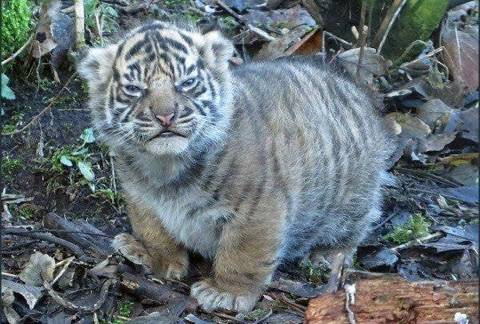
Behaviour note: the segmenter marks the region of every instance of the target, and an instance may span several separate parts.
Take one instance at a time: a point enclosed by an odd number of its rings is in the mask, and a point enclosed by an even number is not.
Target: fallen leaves
[[[53,280],[53,278],[55,267],[55,261],[51,256],[37,252],[31,255],[29,262],[25,265],[25,267],[19,275],[20,278],[25,284],[34,286],[41,287],[46,280],[48,282]]]
[[[359,82],[366,85],[371,86],[373,85],[374,78],[385,74],[391,63],[382,56],[377,53],[376,49],[367,47],[368,48],[364,48],[364,54],[362,60],[359,59],[361,48],[354,48],[341,53],[337,56],[337,60],[342,66],[354,79],[358,79]],[[357,70],[359,74],[357,78]]]
[[[460,9],[449,12],[441,30],[441,44],[445,47],[445,51],[443,58],[446,64],[449,68],[453,76],[454,80],[463,84],[470,90],[477,90],[479,86],[479,74],[474,72],[479,70],[479,63],[478,59],[479,47],[478,39],[479,35],[478,25],[469,24],[465,24],[463,18],[467,13],[458,13],[464,10]]]

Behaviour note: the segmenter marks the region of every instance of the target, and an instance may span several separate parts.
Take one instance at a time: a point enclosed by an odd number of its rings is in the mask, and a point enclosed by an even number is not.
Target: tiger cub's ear
[[[206,62],[211,68],[228,68],[228,60],[233,57],[234,53],[234,47],[232,43],[227,39],[218,31],[211,31],[203,35],[204,43],[200,51]]]
[[[104,48],[93,48],[89,49],[87,53],[83,59],[78,63],[77,70],[81,77],[88,81],[88,83],[92,86],[100,84],[108,80],[114,70],[112,69],[118,46],[116,45],[111,45]]]

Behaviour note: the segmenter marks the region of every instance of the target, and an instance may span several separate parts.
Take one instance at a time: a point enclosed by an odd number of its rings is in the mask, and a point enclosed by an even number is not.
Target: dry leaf
[[[398,112],[394,112],[389,114],[385,118],[389,121],[395,121],[401,128],[400,136],[405,137],[419,139],[424,139],[431,134],[431,128],[427,124],[417,117],[416,117],[411,114],[407,114]]]
[[[388,68],[392,63],[386,60],[385,60],[383,56],[376,54],[376,49],[365,47],[362,62],[360,66],[360,83],[367,85],[372,85],[373,83],[374,76],[379,76],[385,74]],[[337,60],[352,77],[356,77],[359,66],[359,62],[360,48],[354,48],[341,53],[337,56]]]
[[[468,26],[463,30],[460,29],[460,23],[456,22],[453,17],[449,13],[446,23],[442,26],[441,35],[441,43],[445,48],[445,52],[443,58],[446,64],[450,70],[454,79],[461,82],[467,86],[469,90],[477,90],[479,86],[479,77],[478,73],[479,67],[479,62],[478,58],[479,52],[479,46],[478,39],[479,35],[478,26]]]
[[[114,263],[111,256],[99,263],[93,268],[89,271],[94,275],[100,277],[115,278],[118,270],[118,264]]]
[[[7,290],[2,290],[2,302],[4,314],[8,322],[8,323],[13,324],[19,323],[21,318],[18,314],[12,307],[12,305],[13,301],[14,303],[15,297],[12,290],[10,289],[5,289]]]
[[[23,296],[25,299],[30,309],[33,309],[38,301],[43,295],[43,288],[26,285],[12,281],[8,280],[2,279],[1,284],[2,293],[8,289]]]
[[[447,105],[440,99],[432,99],[417,108],[418,117],[433,129],[439,129],[446,125],[450,117],[454,110]]]
[[[288,52],[289,48],[302,41],[302,37],[311,29],[306,26],[299,26],[278,38],[270,42],[264,44],[255,56],[255,60],[273,59],[285,56],[292,54]]]
[[[50,256],[39,252],[35,252],[35,253],[31,255],[30,260],[22,271],[19,276],[21,280],[25,283],[29,285],[38,286],[42,286],[45,281],[49,282],[53,280],[53,278],[55,267],[55,260]]]

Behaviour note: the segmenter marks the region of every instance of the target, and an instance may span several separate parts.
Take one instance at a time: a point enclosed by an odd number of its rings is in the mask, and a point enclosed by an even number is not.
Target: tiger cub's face
[[[180,29],[174,26],[157,22],[136,29],[120,42],[105,48],[94,48],[89,51],[85,59],[80,63],[79,72],[89,83],[90,106],[93,111],[94,126],[106,142],[114,147],[144,151],[157,155],[176,155],[181,154],[196,145],[207,145],[220,139],[228,121],[229,80],[228,59],[233,55],[233,45],[216,32],[204,34]]]

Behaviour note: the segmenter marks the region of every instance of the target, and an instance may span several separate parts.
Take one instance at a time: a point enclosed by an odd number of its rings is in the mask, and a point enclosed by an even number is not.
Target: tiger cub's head
[[[188,151],[220,141],[229,122],[230,82],[230,73],[228,69],[228,60],[233,56],[234,46],[217,31],[202,34],[197,31],[186,30],[163,22],[155,22],[136,29],[118,43],[102,48],[92,48],[81,62],[78,69],[81,76],[87,80],[94,125],[103,140],[115,149],[134,150],[157,155],[180,155]]]

